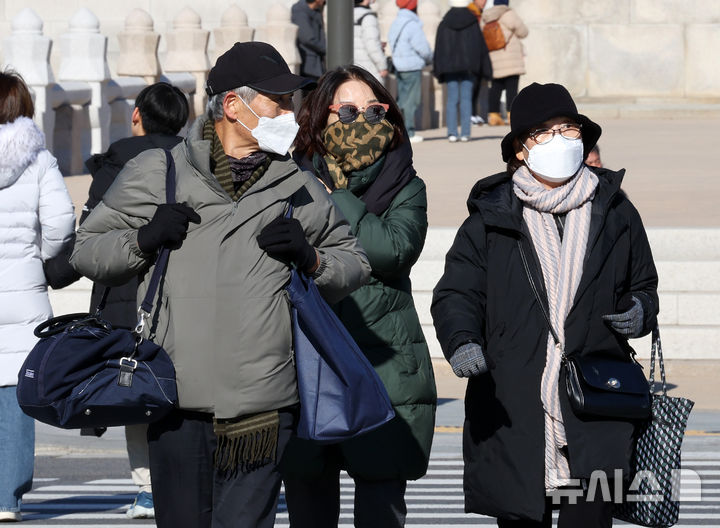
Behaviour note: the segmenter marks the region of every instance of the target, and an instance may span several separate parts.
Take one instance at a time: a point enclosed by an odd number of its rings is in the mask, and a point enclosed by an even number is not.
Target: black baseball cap
[[[291,73],[287,63],[276,49],[269,44],[262,42],[236,42],[232,48],[220,56],[209,73],[205,88],[208,95],[213,95],[245,86],[261,92],[273,94],[283,94],[290,93],[315,83],[311,80]]]

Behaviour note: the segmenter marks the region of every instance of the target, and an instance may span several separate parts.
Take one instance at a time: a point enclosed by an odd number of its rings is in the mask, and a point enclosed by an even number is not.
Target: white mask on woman
[[[576,174],[582,165],[584,149],[582,139],[568,139],[557,133],[549,142],[542,144],[536,144],[531,150],[522,145],[528,152],[526,163],[530,170],[550,182],[563,182],[568,180]]]
[[[258,142],[258,146],[262,151],[285,155],[288,151],[294,141],[298,131],[299,127],[292,112],[282,114],[274,118],[270,118],[265,116],[259,117],[244,100],[240,98],[247,107],[258,119],[258,124],[253,130],[248,127],[238,119],[235,120],[248,130]]]

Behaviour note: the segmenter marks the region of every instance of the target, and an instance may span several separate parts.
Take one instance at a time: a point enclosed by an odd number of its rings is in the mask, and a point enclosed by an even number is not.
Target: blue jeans
[[[410,138],[415,134],[415,117],[416,111],[421,101],[421,88],[422,70],[417,71],[397,72],[398,94],[398,105],[403,115],[405,125]]]
[[[33,419],[23,413],[18,404],[15,386],[0,387],[0,511],[20,512],[20,508],[22,495],[31,490],[34,464],[35,425]]]
[[[472,99],[473,80],[469,74],[454,74],[445,76],[445,80],[447,84],[446,120],[448,136],[457,136],[458,120],[458,104],[459,102],[460,116],[461,136],[470,136],[471,129]]]

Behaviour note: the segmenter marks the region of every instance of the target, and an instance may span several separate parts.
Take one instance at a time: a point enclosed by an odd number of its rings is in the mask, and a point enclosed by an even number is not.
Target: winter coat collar
[[[514,194],[511,178],[506,172],[501,172],[478,181],[473,188],[467,201],[467,206],[470,213],[479,212],[483,218],[484,224],[520,232],[522,231],[522,204]],[[593,200],[592,219],[593,228],[599,229],[610,203],[619,190],[625,173],[624,169],[616,172],[608,169],[593,169],[600,182]],[[592,244],[593,236],[597,235],[592,228],[589,241]]]
[[[300,170],[289,155],[282,156],[271,154],[271,163],[264,175],[244,193],[239,201],[237,220],[239,225],[251,218],[274,202],[286,200],[303,186],[303,180],[299,178],[289,178]],[[210,141],[203,139],[203,128],[207,118],[203,116],[196,120],[183,143],[188,161],[196,170],[201,180],[229,203],[233,200],[224,190],[212,172],[210,166]]]
[[[20,117],[14,121],[0,126],[0,188],[8,187],[14,183],[30,164],[34,162],[39,152],[45,148],[45,139],[44,135],[30,118]]]
[[[182,141],[182,137],[162,134],[148,134],[143,136],[134,136],[123,138],[112,143],[105,153],[92,155],[85,163],[90,173],[94,176],[103,165],[109,163],[121,168],[130,160],[146,150],[154,148],[161,148],[170,150],[175,146]]]

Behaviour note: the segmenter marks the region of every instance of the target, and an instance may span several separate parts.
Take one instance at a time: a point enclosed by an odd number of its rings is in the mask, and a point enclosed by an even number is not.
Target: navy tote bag
[[[375,370],[340,320],[320,294],[314,280],[296,269],[292,269],[290,281],[286,288],[292,305],[293,344],[295,353],[300,403],[300,415],[296,433],[299,438],[325,443],[336,443],[373,430],[393,419],[395,414],[385,387]],[[287,216],[293,214],[291,206]]]

